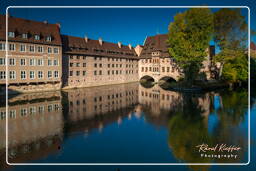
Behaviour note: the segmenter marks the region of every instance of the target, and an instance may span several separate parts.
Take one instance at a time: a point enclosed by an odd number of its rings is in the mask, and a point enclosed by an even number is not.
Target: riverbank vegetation
[[[174,22],[170,23],[168,36],[169,54],[175,61],[182,70],[185,76],[179,81],[171,85],[172,87],[189,88],[195,88],[193,87],[202,88],[213,87],[225,85],[246,83],[248,80],[248,46],[247,42],[248,38],[248,31],[246,20],[242,14],[240,9],[221,9],[214,13],[210,9],[204,8],[199,9],[194,8],[178,14],[174,18]],[[215,74],[214,77],[214,81],[207,81],[201,76],[206,74],[204,68],[203,61],[205,61],[207,56],[207,49],[211,41],[215,43],[216,48],[220,50],[218,52],[211,60],[210,72]]]

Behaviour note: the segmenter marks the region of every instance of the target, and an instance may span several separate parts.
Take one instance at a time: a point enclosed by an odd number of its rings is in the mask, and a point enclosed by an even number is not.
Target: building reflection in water
[[[61,146],[65,138],[77,134],[89,135],[91,131],[96,129],[100,132],[109,124],[113,123],[122,124],[126,117],[129,121],[134,116],[137,118],[145,118],[146,122],[157,127],[164,127],[168,132],[168,142],[171,153],[178,161],[189,162],[224,162],[216,160],[201,159],[199,154],[195,150],[195,146],[203,142],[212,145],[218,143],[225,143],[235,145],[238,141],[242,147],[244,152],[246,148],[246,138],[236,128],[245,118],[245,108],[248,102],[240,99],[247,99],[247,94],[243,92],[214,92],[199,94],[181,93],[172,91],[164,90],[157,85],[150,88],[146,88],[136,83],[125,84],[66,90],[62,92],[50,92],[26,94],[19,95],[9,99],[9,112],[6,116],[5,107],[0,107],[1,117],[0,124],[1,130],[0,139],[1,159],[3,164],[5,155],[4,151],[5,145],[5,121],[7,115],[9,117],[9,162],[28,162],[45,157],[52,153],[59,153],[61,150]],[[230,160],[225,162],[234,162]]]
[[[61,92],[47,92],[41,93],[25,94],[19,95],[10,99],[8,103],[8,115],[6,113],[6,107],[0,107],[1,121],[0,119],[1,133],[1,145],[0,150],[1,148],[2,153],[5,153],[5,139],[6,117],[8,116],[8,144],[9,150],[8,154],[9,158],[9,162],[25,162],[28,160],[32,160],[46,156],[57,151],[59,145],[62,140],[63,134],[63,120],[61,98]],[[1,160],[5,161],[5,154],[1,156]]]

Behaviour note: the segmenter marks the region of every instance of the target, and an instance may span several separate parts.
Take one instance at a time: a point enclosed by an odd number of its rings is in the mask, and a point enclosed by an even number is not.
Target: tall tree
[[[184,79],[188,86],[193,85],[194,81],[197,77],[199,72],[202,67],[202,63],[207,55],[206,49],[209,47],[209,43],[212,37],[213,29],[213,15],[210,9],[204,8],[193,8],[181,13],[177,14],[174,18],[174,22],[170,23],[169,28],[168,40],[169,48],[169,52],[170,56],[174,58],[179,67],[183,70],[184,74]]]
[[[248,33],[247,26],[245,18],[241,13],[241,9],[233,9],[226,8],[222,9],[214,13],[214,40],[216,44],[220,49],[220,53],[215,56],[215,61],[219,63],[219,77],[231,81],[236,81],[238,80],[243,81],[247,79],[247,66],[248,62],[245,51],[248,46],[247,43],[248,37]]]

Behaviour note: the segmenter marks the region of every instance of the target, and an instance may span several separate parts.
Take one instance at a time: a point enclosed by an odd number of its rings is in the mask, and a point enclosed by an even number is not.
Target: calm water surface
[[[203,163],[214,162],[220,163],[241,162],[246,163],[248,159],[248,94],[246,89],[228,90],[222,90],[198,94],[180,93],[163,89],[157,85],[151,88],[145,88],[137,83],[68,90],[61,92],[50,92],[27,94],[14,96],[9,99],[9,136],[9,151],[8,160],[12,163],[136,163]],[[221,144],[231,145],[240,147],[240,150],[231,152],[215,152],[214,154],[230,154],[237,155],[237,158],[217,158],[203,157],[197,146],[204,143],[211,147]],[[36,167],[22,166],[8,167],[4,165],[5,157],[5,127],[4,104],[0,109],[1,115],[0,126],[1,130],[0,139],[1,169],[34,170]],[[225,167],[177,166],[177,170],[199,169],[210,170],[218,170],[225,169]],[[252,105],[252,117],[255,121],[255,106]],[[115,170],[117,166],[111,166],[109,170]],[[124,171],[130,168],[120,166]],[[252,145],[255,150],[255,139]],[[255,131],[255,124],[251,123],[253,128]],[[88,170],[98,170],[95,167]],[[231,166],[233,170],[238,167]],[[151,167],[144,170],[155,169]],[[43,170],[48,168],[42,166]],[[210,152],[205,154],[213,154]]]

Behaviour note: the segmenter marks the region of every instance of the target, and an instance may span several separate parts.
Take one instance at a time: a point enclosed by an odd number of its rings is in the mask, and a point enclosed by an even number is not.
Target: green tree
[[[209,45],[209,41],[211,40],[213,31],[213,14],[209,9],[205,8],[194,8],[186,11],[182,13],[177,14],[174,18],[174,22],[170,23],[169,28],[168,40],[167,42],[169,45],[169,52],[170,56],[174,58],[179,67],[183,70],[184,74],[184,80],[188,86],[193,86],[194,81],[197,77],[199,72],[202,67],[202,63],[207,55],[206,49],[207,49]]]
[[[248,61],[246,55],[247,42],[248,38],[248,33],[246,21],[244,16],[242,16],[240,9],[229,9],[225,8],[221,9],[214,14],[214,40],[216,44],[220,49],[220,53],[215,56],[215,62],[219,62],[219,78],[234,82],[239,81],[246,81],[248,78]]]

